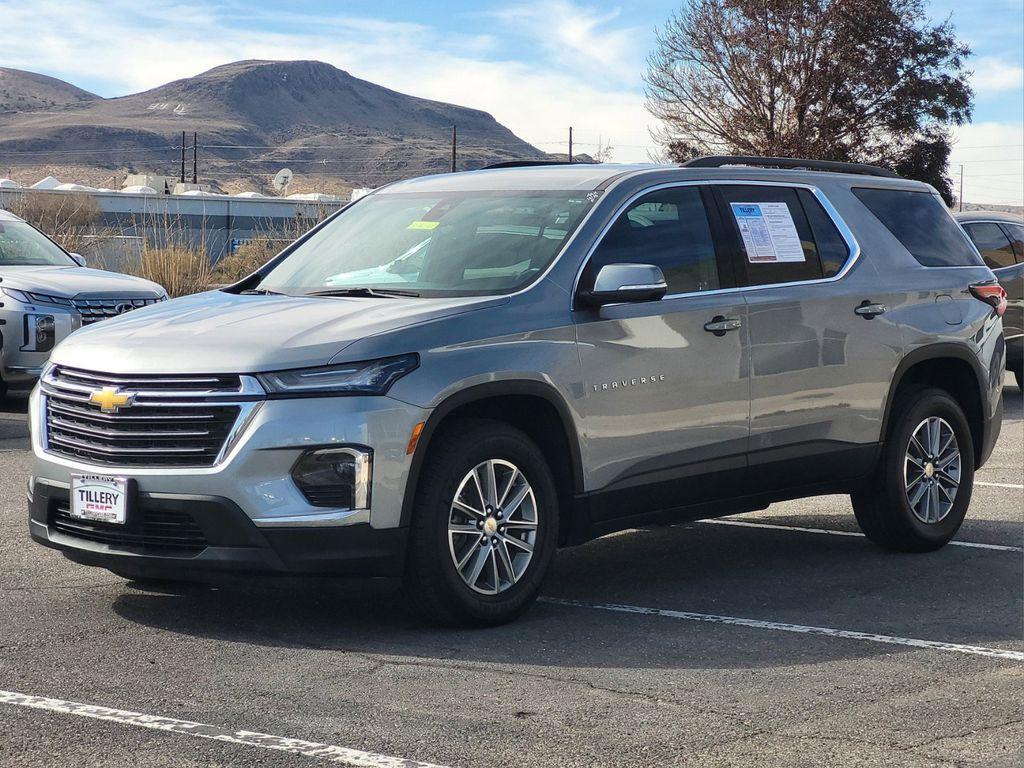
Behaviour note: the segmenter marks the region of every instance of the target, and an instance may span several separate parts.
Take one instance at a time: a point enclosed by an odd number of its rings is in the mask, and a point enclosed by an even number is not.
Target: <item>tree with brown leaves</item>
[[[949,21],[932,25],[926,17],[924,0],[691,0],[661,27],[645,76],[648,110],[664,124],[659,136],[669,158],[678,162],[700,154],[749,154],[877,163],[935,185],[950,203],[953,194],[945,173],[950,147],[949,124],[962,124],[970,119],[973,95],[963,63],[971,51],[957,39]]]

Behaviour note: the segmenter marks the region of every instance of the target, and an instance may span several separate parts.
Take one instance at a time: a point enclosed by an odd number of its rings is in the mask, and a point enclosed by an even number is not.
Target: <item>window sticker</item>
[[[783,202],[767,202],[763,203],[730,203],[740,232],[749,262],[757,264],[795,262],[806,262],[805,254],[788,205]]]
[[[439,225],[440,221],[433,221],[417,220],[419,221],[414,221],[407,226],[407,229],[412,230],[433,230]]]

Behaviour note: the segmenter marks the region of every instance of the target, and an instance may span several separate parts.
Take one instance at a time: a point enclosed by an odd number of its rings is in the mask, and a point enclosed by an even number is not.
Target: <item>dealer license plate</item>
[[[72,517],[86,520],[117,524],[124,524],[126,520],[128,480],[124,478],[96,475],[74,475],[71,479],[71,506],[70,513]]]

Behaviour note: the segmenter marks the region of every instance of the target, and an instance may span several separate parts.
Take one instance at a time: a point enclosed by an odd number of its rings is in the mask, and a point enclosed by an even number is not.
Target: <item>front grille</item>
[[[228,375],[111,375],[55,366],[45,376],[43,382],[47,450],[97,465],[167,467],[206,467],[215,464],[245,405],[241,400],[253,394],[245,391],[241,377]],[[92,394],[105,389],[132,396],[134,401],[113,413],[103,412],[101,405],[91,402]]]
[[[71,300],[74,307],[82,317],[82,324],[87,325],[105,319],[117,316],[124,313],[144,306],[148,306],[162,301],[163,297],[127,298],[98,298],[86,296],[82,297],[76,297]]]
[[[139,524],[130,528],[122,525],[77,519],[72,517],[67,506],[59,505],[54,509],[50,522],[51,527],[60,533],[77,538],[110,545],[140,549],[167,551],[172,550],[193,553],[198,552],[207,547],[208,543],[202,530],[191,516],[183,512],[147,510],[142,512]]]

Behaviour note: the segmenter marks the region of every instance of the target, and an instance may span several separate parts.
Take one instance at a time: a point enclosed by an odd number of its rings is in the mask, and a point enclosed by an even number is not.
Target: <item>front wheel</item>
[[[554,481],[541,451],[524,433],[502,422],[477,419],[461,419],[448,425],[431,441],[418,488],[410,532],[405,588],[412,607],[429,620],[456,625],[492,626],[508,622],[523,612],[535,600],[556,547],[558,530],[558,504]]]
[[[890,551],[923,552],[940,548],[954,537],[965,517],[973,490],[974,458],[972,436],[961,407],[949,394],[936,388],[921,388],[903,394],[894,405],[892,421],[877,471],[868,486],[852,495],[855,516],[864,534],[875,543]]]

